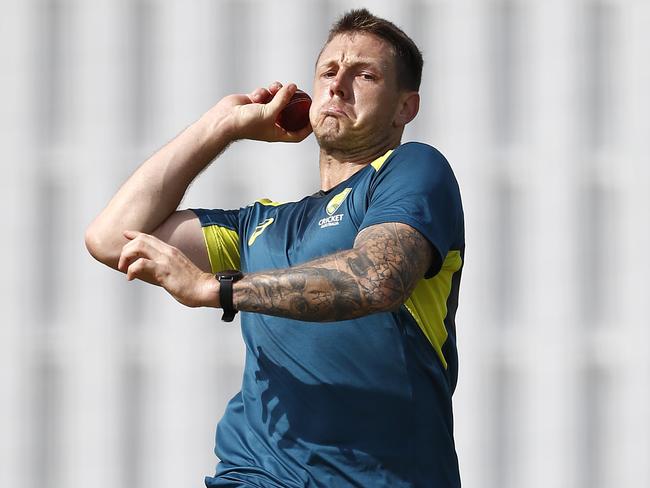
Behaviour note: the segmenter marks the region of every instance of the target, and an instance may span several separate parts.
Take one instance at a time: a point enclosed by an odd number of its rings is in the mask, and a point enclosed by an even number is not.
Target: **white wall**
[[[449,157],[461,185],[466,211],[467,249],[458,319],[460,378],[455,401],[457,442],[464,486],[482,488],[630,488],[650,486],[649,276],[650,140],[650,2],[637,0],[412,0],[408,1],[110,0],[6,0],[0,19],[0,146],[2,159],[0,202],[5,215],[0,248],[2,258],[0,348],[0,488],[143,487],[201,486],[204,475],[213,473],[213,427],[240,383],[243,349],[237,325],[223,325],[214,311],[184,309],[159,289],[132,282],[94,262],[83,246],[83,230],[136,165],[227,93],[248,90],[276,79],[310,89],[314,61],[332,21],[347,8],[362,5],[402,26],[419,44],[425,57],[421,112],[406,136],[436,145]],[[237,142],[191,189],[182,206],[236,207],[263,196],[286,201],[318,189],[316,147],[312,137],[298,146]]]

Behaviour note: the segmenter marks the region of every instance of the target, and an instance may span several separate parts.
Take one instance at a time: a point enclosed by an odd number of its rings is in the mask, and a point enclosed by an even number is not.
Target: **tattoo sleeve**
[[[421,233],[406,224],[388,223],[371,226],[359,233],[352,249],[342,251],[291,268],[248,274],[234,286],[234,302],[236,309],[291,318],[299,320],[323,322],[349,319],[397,308],[407,299],[432,262],[433,247]]]

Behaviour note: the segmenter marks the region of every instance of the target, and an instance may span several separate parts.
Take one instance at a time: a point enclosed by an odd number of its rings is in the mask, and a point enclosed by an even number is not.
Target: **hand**
[[[248,94],[240,94],[230,95],[224,98],[205,115],[209,117],[226,117],[230,119],[229,131],[233,140],[244,139],[258,140],[270,142],[299,142],[305,139],[312,131],[311,124],[298,131],[289,132],[277,125],[276,121],[280,113],[290,101],[297,88],[294,83],[283,87],[281,83],[275,81],[267,88],[259,88]]]
[[[206,306],[219,307],[219,284],[212,274],[201,271],[197,266],[178,249],[167,244],[154,236],[139,232],[127,230],[123,234],[129,241],[122,249],[118,264],[118,269],[126,274],[128,280],[139,279],[162,287],[178,301],[183,304],[190,307]]]

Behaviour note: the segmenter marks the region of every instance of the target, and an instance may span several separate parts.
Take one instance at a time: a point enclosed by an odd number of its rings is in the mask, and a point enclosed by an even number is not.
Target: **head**
[[[323,149],[344,150],[360,146],[370,146],[389,140],[397,146],[406,124],[416,116],[419,106],[419,90],[423,62],[421,53],[412,40],[393,23],[375,16],[366,10],[351,10],[343,16],[332,26],[327,40],[318,57],[314,83],[314,100],[310,114],[311,122],[318,142]]]

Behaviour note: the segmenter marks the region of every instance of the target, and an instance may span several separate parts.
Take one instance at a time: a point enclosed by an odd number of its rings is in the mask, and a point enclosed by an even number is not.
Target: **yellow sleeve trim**
[[[391,154],[393,151],[392,149],[387,151],[384,155],[373,161],[371,164],[376,171],[378,171],[388,158]]]
[[[239,270],[240,265],[239,237],[237,231],[216,225],[210,225],[203,228],[204,239],[207,247],[210,264],[213,274],[225,270],[232,269]]]
[[[412,294],[404,304],[432,345],[440,359],[445,369],[447,369],[447,362],[442,351],[443,346],[448,336],[444,321],[447,314],[447,300],[451,291],[453,275],[462,267],[462,259],[459,251],[450,251],[447,255],[439,273],[430,279],[420,281]]]
[[[280,206],[284,204],[283,202],[277,202],[266,198],[263,198],[256,201],[257,202],[265,206]]]

